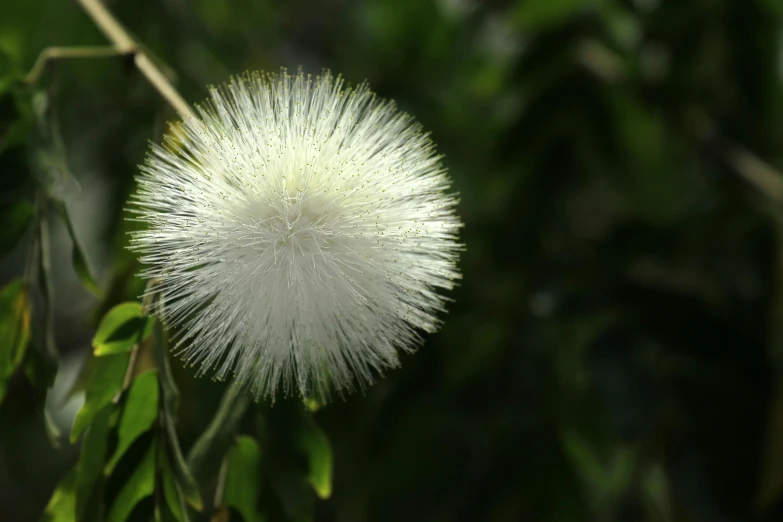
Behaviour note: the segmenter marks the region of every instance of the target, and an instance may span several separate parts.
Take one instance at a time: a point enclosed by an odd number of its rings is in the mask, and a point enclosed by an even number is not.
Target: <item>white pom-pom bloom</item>
[[[398,363],[398,351],[413,349],[420,340],[420,331],[434,332],[445,300],[437,291],[452,288],[457,269],[459,219],[455,215],[456,196],[448,193],[450,182],[429,138],[410,117],[374,95],[365,84],[351,91],[327,73],[315,78],[282,74],[247,74],[211,91],[211,97],[194,116],[173,127],[164,147],[153,145],[141,172],[131,209],[149,227],[134,234],[132,243],[146,267],[143,277],[158,279],[163,306],[157,311],[181,332],[177,345],[186,361],[223,378],[231,371],[258,396],[296,391],[308,397],[370,384],[376,374]]]

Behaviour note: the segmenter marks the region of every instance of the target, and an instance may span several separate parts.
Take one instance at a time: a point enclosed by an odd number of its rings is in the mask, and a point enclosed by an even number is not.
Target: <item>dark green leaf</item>
[[[7,380],[16,370],[24,358],[25,353],[30,337],[30,308],[28,293],[22,280],[15,280],[4,287],[0,293],[0,402],[4,395]]]
[[[156,449],[154,439],[152,444],[134,472],[128,480],[122,487],[118,495],[110,509],[106,518],[107,522],[124,522],[129,516],[137,504],[143,499],[153,494],[155,483],[155,461]]]
[[[54,448],[59,449],[61,444],[62,434],[56,423],[52,417],[52,413],[48,407],[45,407],[42,413],[44,426],[47,437]]]
[[[42,518],[42,522],[74,522],[76,519],[76,493],[75,489],[76,483],[76,470],[74,467],[57,486],[50,499],[44,511]]]
[[[85,401],[75,417],[70,438],[72,442],[76,442],[81,434],[92,421],[96,414],[105,406],[112,402],[113,398],[120,392],[124,376],[127,369],[129,358],[128,354],[122,353],[98,358],[91,374],[85,393]]]
[[[249,436],[238,436],[228,455],[228,468],[223,500],[224,505],[235,508],[242,516],[245,522],[259,522],[263,520],[258,507],[258,501],[261,489],[261,451],[255,439]]]
[[[176,478],[169,463],[167,458],[162,458],[160,467],[163,486],[164,495],[167,505],[173,516],[178,521],[182,521],[187,520],[186,515],[186,509],[185,500],[181,490],[176,482]]]
[[[16,246],[21,238],[28,228],[34,216],[35,208],[29,201],[21,200],[13,203],[0,211],[0,221],[3,225],[0,229],[0,255],[7,253]]]
[[[189,505],[198,511],[203,510],[203,502],[196,482],[181,450],[175,424],[175,418],[179,397],[179,392],[172,375],[166,345],[166,336],[160,322],[156,321],[153,326],[154,334],[154,351],[157,364],[160,371],[159,375],[162,395],[163,424],[167,434],[168,448],[171,458],[171,463],[178,487]]]
[[[101,297],[101,292],[97,283],[90,270],[85,253],[78,239],[67,208],[64,203],[58,202],[57,206],[66,225],[72,242],[72,259],[74,270],[80,280],[87,290],[97,297]]]
[[[145,315],[141,303],[135,302],[127,302],[118,305],[111,309],[103,318],[93,339],[92,344],[95,356],[101,356],[129,351],[134,345],[143,341],[151,334],[154,322],[153,318]]]
[[[246,411],[250,401],[249,397],[244,391],[229,387],[224,393],[217,411],[208,426],[193,445],[187,457],[187,463],[198,483],[204,483],[211,477],[216,476],[224,456],[231,442],[237,426]]]
[[[150,370],[136,377],[127,394],[118,428],[118,441],[116,451],[106,466],[105,473],[109,475],[125,452],[138,437],[151,428],[158,414],[158,374],[156,370]]]
[[[323,499],[330,498],[332,487],[333,456],[328,438],[309,415],[308,419],[299,435],[300,447],[307,457],[308,467],[307,479],[318,496]]]
[[[101,510],[102,471],[107,455],[107,446],[110,427],[110,418],[112,411],[111,405],[106,405],[96,414],[86,432],[82,443],[79,461],[77,465],[76,488],[76,512],[78,520],[99,520]]]

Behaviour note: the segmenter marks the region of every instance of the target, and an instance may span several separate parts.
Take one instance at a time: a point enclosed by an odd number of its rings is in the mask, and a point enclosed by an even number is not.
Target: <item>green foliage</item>
[[[110,420],[112,412],[111,404],[106,404],[91,419],[82,441],[82,450],[76,468],[76,520],[101,520],[102,503],[103,481],[103,469],[107,456],[110,428]]]
[[[259,499],[262,488],[261,477],[262,464],[261,451],[256,441],[251,436],[239,436],[229,451],[226,458],[227,472],[223,497],[223,504],[235,508],[241,515],[244,522],[260,522],[264,520],[259,510]]]
[[[141,303],[135,302],[126,302],[113,307],[102,319],[93,339],[92,344],[96,356],[110,355],[130,351],[133,346],[142,342],[148,338],[152,332],[154,322],[152,318],[145,315]]]
[[[75,490],[76,480],[76,469],[69,472],[56,488],[44,511],[42,518],[42,522],[71,522],[75,521],[76,504],[76,494]]]
[[[307,457],[308,467],[307,479],[320,499],[325,499],[331,497],[332,487],[333,459],[331,446],[327,437],[315,423],[312,419],[308,418],[309,422],[302,427],[298,436],[301,449]]]
[[[90,270],[86,256],[77,238],[70,216],[64,203],[59,203],[58,206],[60,214],[65,223],[73,245],[71,258],[75,272],[85,288],[97,297],[101,296],[100,289]]]
[[[181,488],[177,485],[175,476],[166,458],[160,459],[161,465],[161,474],[162,486],[167,510],[175,521],[184,521],[187,508]]]
[[[153,494],[155,485],[155,444],[153,443],[146,452],[144,456],[134,472],[131,476],[123,485],[119,493],[106,518],[106,522],[123,522],[127,520],[137,503],[146,497]]]
[[[98,413],[112,402],[121,390],[124,377],[128,368],[129,355],[120,353],[99,358],[93,368],[86,388],[84,403],[75,417],[70,436],[71,443],[76,442],[87,427],[91,424]]]
[[[127,450],[135,440],[150,429],[158,416],[158,404],[159,388],[156,370],[149,370],[136,377],[127,394],[117,430],[118,436],[117,448],[105,468],[105,474],[109,475]]]
[[[6,383],[19,366],[24,358],[30,337],[30,309],[28,293],[22,280],[16,280],[5,286],[0,292],[0,402],[2,402],[6,388]]]

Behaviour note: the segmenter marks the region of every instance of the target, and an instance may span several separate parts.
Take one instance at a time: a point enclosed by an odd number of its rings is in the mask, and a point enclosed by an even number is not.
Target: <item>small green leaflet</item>
[[[258,508],[258,500],[261,487],[261,451],[256,441],[251,436],[238,436],[227,457],[228,468],[223,503],[227,506],[235,508],[241,515],[245,522],[262,522],[263,518]]]
[[[4,395],[7,380],[12,376],[24,358],[25,353],[30,337],[30,308],[28,295],[23,281],[19,279],[11,282],[0,291],[0,403]]]
[[[70,439],[72,443],[76,442],[81,434],[92,421],[96,414],[105,406],[112,402],[113,398],[121,389],[124,376],[128,366],[129,354],[123,353],[97,358],[85,391],[85,401],[75,418],[72,429]]]
[[[141,461],[135,471],[123,486],[108,513],[106,520],[108,522],[124,522],[129,516],[135,507],[140,501],[153,493],[155,482],[155,463],[156,447],[154,439],[145,456]]]
[[[95,356],[102,356],[130,351],[134,345],[142,342],[148,338],[152,332],[154,322],[153,318],[145,315],[141,303],[135,302],[126,302],[113,307],[103,318],[93,339],[92,344]]]
[[[118,438],[117,449],[105,468],[105,474],[109,475],[126,451],[137,438],[151,428],[158,414],[158,375],[157,370],[149,370],[136,377],[127,394],[118,428]]]
[[[74,522],[76,509],[76,495],[75,491],[76,477],[76,470],[74,467],[68,474],[58,485],[55,490],[46,507],[42,517],[42,522]]]
[[[164,496],[168,507],[176,521],[183,521],[187,520],[185,514],[187,509],[185,503],[184,495],[177,485],[174,474],[166,456],[162,455],[160,458],[160,468],[163,485]]]
[[[307,457],[309,468],[307,476],[308,481],[312,486],[319,498],[325,499],[330,497],[332,488],[332,475],[333,459],[331,447],[328,438],[310,416],[299,435],[300,447]]]
[[[76,514],[77,520],[91,520],[97,518],[100,514],[101,504],[100,500],[102,489],[102,471],[106,457],[110,424],[110,419],[113,409],[111,404],[106,404],[95,416],[85,434],[81,448],[80,457],[76,467]]]
[[[82,283],[89,292],[98,297],[102,295],[99,287],[89,268],[86,256],[82,247],[76,236],[75,230],[66,206],[63,202],[55,202],[56,205],[65,223],[72,241],[72,259],[74,270]]]

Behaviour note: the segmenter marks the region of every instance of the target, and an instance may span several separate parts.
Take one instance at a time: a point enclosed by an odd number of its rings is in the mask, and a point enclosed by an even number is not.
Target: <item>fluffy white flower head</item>
[[[455,213],[456,197],[449,193],[450,181],[429,138],[411,118],[371,92],[365,83],[351,91],[327,72],[318,77],[282,73],[278,74],[247,73],[212,91],[210,99],[199,107],[198,115],[173,126],[164,146],[153,145],[140,174],[131,209],[148,228],[133,235],[132,244],[146,267],[143,277],[159,279],[162,306],[157,310],[168,324],[179,327],[178,348],[185,360],[222,379],[233,370],[236,380],[250,386],[257,396],[297,392],[305,396],[327,396],[331,388],[341,392],[370,384],[377,374],[398,364],[398,351],[415,349],[422,332],[434,332],[445,300],[438,290],[451,288],[459,275],[456,266],[460,222]]]

